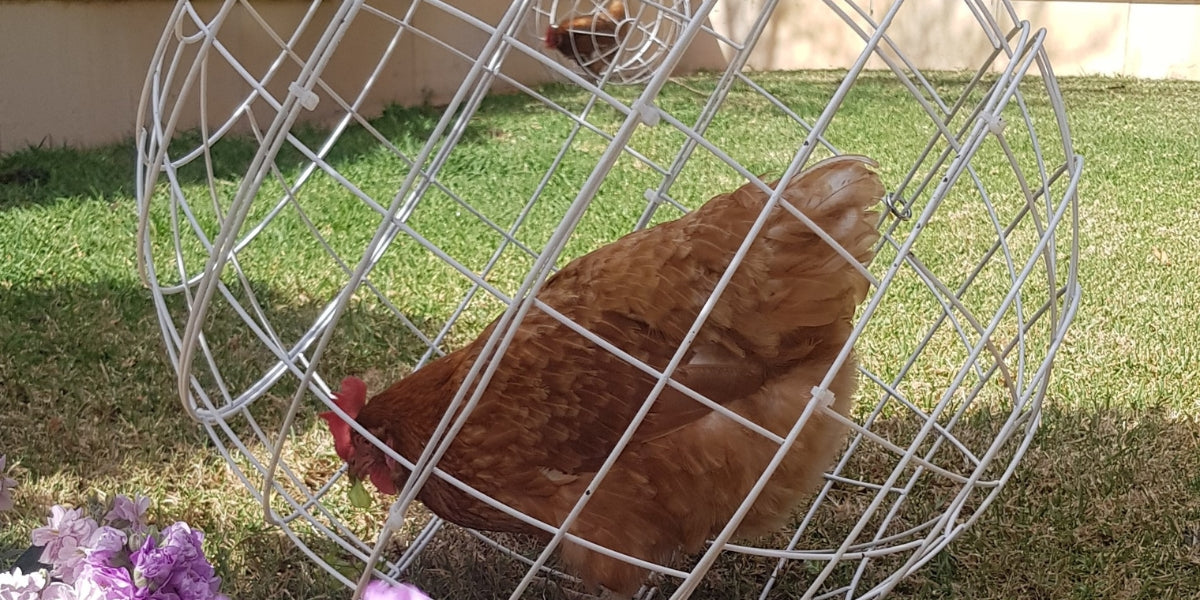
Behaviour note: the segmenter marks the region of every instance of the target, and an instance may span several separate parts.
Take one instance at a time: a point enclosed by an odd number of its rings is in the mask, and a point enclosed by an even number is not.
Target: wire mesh
[[[779,3],[765,0],[740,34],[717,31],[708,18],[716,2],[583,2],[517,0],[485,17],[439,0],[312,2],[300,20],[280,25],[245,0],[229,0],[207,12],[183,0],[176,5],[151,64],[139,117],[139,264],[153,296],[184,409],[203,426],[264,515],[332,576],[353,588],[364,573],[395,580],[444,561],[461,568],[442,548],[464,543],[508,571],[480,584],[480,594],[532,597],[539,586],[577,584],[554,563],[553,551],[564,539],[635,563],[657,575],[643,597],[727,597],[730,592],[703,577],[716,565],[750,573],[759,597],[872,598],[885,595],[973,523],[1006,485],[1036,430],[1053,360],[1079,302],[1077,189],[1083,161],[1073,150],[1063,102],[1043,45],[1046,34],[1020,19],[1010,3],[964,2],[992,50],[973,73],[924,74],[889,32],[910,10],[898,1],[879,14],[852,2],[825,2],[825,7],[863,47],[845,71],[813,76],[814,99],[787,96],[778,77],[744,68]],[[861,381],[854,410],[846,417],[816,402],[781,436],[687,389],[669,376],[686,348],[663,371],[644,364],[537,299],[540,286],[564,262],[624,233],[675,218],[709,198],[769,171],[789,176],[818,159],[847,152],[907,156],[880,169],[889,188],[876,257],[863,273],[873,285],[842,354],[813,394],[818,398],[854,347]],[[457,480],[438,466],[528,311],[536,308],[654,377],[657,384],[624,440],[663,388],[682,391],[787,451],[814,413],[843,422],[849,432],[845,448],[788,530],[749,542],[732,537],[754,493],[700,555],[683,564],[654,564],[592,543],[567,532],[586,499],[559,525],[538,522]],[[367,514],[340,501],[346,474],[311,418],[320,410],[336,410],[328,381],[352,369],[377,369],[375,381],[387,383],[469,341],[499,315],[485,349],[421,457],[391,456],[413,472],[387,515]],[[376,82],[401,61],[401,41],[462,69],[462,82],[443,108],[367,118],[362,109]],[[440,478],[495,508],[545,530],[550,543],[457,528],[413,503],[427,477]],[[509,109],[534,112],[555,134],[510,143],[505,164],[482,163],[480,123],[491,93],[502,87]],[[720,46],[729,67],[689,84],[702,90],[693,103],[663,103],[661,94],[690,45]],[[866,116],[853,110],[859,89],[884,85],[896,93],[891,114]],[[275,55],[263,64],[246,64],[232,50],[231,38],[250,35],[270,39]],[[750,127],[778,137],[777,153],[761,156],[730,141]],[[384,44],[348,57],[341,42],[366,27],[385,30]],[[567,86],[533,86],[506,68],[518,56]],[[862,139],[849,133],[882,119],[905,124],[906,135]],[[356,86],[333,84],[324,74],[349,60],[368,65]],[[591,238],[578,226],[615,211],[627,228]],[[299,124],[319,104],[332,114],[321,129]],[[208,94],[215,80],[238,82],[235,98]],[[429,24],[448,20],[467,33],[449,40]],[[353,159],[368,153],[387,167],[364,174]],[[569,32],[567,46],[547,47],[551,28]],[[463,181],[489,176],[486,196]],[[597,473],[600,486],[620,447]]]
[[[600,78],[616,83],[639,83],[647,81],[664,61],[670,48],[676,41],[683,26],[691,17],[691,3],[684,1],[664,2],[632,0],[551,0],[532,6],[532,18],[527,19],[528,32],[536,38],[542,39],[547,49],[554,48],[560,60],[582,76]]]

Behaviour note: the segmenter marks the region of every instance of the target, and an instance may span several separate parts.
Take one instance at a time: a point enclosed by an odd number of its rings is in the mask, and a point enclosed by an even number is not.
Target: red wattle
[[[352,418],[356,418],[366,402],[366,386],[363,381],[355,377],[346,377],[341,384],[341,388],[334,396],[335,403]],[[338,415],[331,411],[319,413],[319,417],[325,420],[334,438],[335,449],[339,457],[344,461],[349,461],[354,454],[350,434],[350,425]]]

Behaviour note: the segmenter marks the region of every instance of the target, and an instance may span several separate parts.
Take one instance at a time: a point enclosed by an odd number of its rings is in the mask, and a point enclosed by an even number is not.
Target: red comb
[[[366,386],[363,381],[355,377],[346,377],[341,384],[341,388],[334,396],[336,404],[352,418],[356,418],[366,401]],[[339,457],[344,461],[348,461],[353,454],[353,448],[350,437],[350,425],[333,411],[319,413],[319,417],[325,420],[334,438],[335,449]]]

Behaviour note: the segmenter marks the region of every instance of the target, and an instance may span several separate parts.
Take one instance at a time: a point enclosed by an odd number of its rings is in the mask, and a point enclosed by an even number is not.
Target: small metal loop
[[[890,213],[898,219],[904,221],[911,219],[912,215],[911,204],[905,203],[902,199],[898,200],[892,192],[887,192],[882,201]]]

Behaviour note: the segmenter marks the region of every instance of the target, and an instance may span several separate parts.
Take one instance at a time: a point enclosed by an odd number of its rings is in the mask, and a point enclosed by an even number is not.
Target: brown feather
[[[623,0],[611,0],[608,4],[592,13],[586,15],[567,17],[548,29],[545,38],[545,45],[556,50],[582,67],[586,68],[594,75],[598,75],[610,64],[621,44],[634,24],[626,19],[626,9]]]
[[[578,335],[541,310],[532,309],[520,325],[489,386],[438,466],[484,493],[549,524],[558,525],[570,511],[654,387],[655,379]],[[777,207],[723,293],[674,379],[770,431],[783,436],[794,425],[849,336],[854,311],[869,289],[863,276],[799,220]],[[652,407],[644,423],[570,530],[578,536],[634,556],[661,563],[695,551],[730,518],[778,446],[669,387]],[[539,299],[627,353],[660,370],[666,366],[764,205],[767,195],[749,183],[679,219],[626,236],[566,265],[542,287]],[[869,262],[878,236],[873,208],[884,192],[878,177],[862,157],[839,157],[818,163],[790,181],[783,198],[842,243],[857,262]],[[368,401],[357,420],[407,458],[416,459],[493,328],[489,326],[475,342],[413,373]],[[757,535],[781,526],[815,485],[837,452],[844,432],[839,423],[817,412],[741,526],[741,535]],[[468,528],[542,535],[540,531],[471,499],[434,476],[417,496],[436,514]],[[564,541],[561,558],[589,582],[623,593],[633,593],[645,579],[645,571]],[[855,387],[855,362],[850,360],[833,380],[834,410],[847,413]],[[393,479],[401,486],[409,473],[393,465]]]

